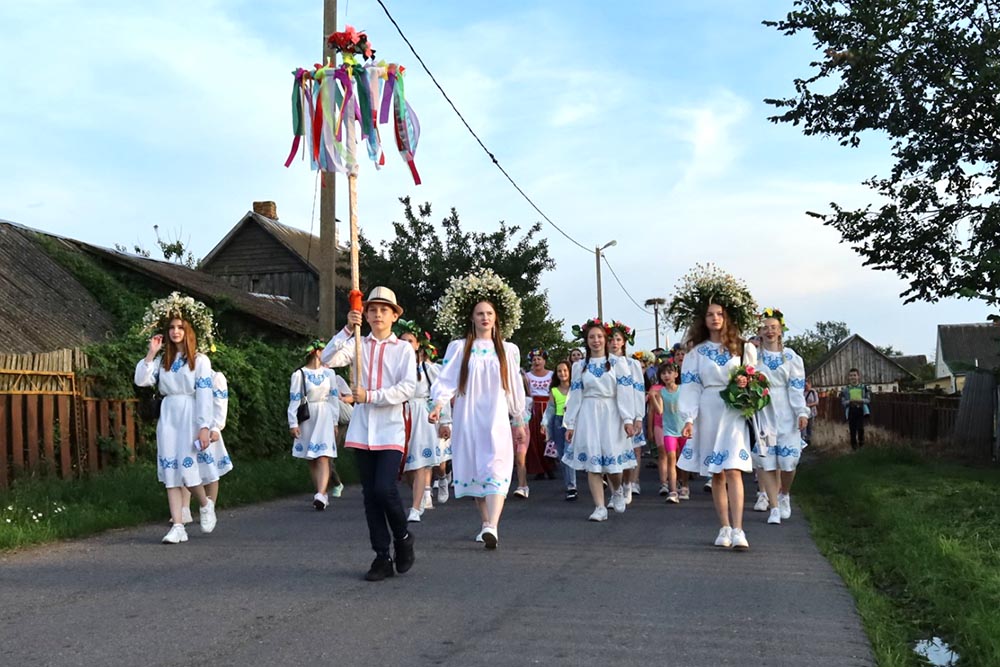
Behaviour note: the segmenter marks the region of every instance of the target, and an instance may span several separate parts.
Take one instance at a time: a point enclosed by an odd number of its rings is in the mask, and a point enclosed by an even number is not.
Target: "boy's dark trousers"
[[[848,421],[851,447],[855,450],[864,446],[864,410],[863,406],[856,406],[852,405],[848,407]]]
[[[396,485],[403,453],[396,450],[368,450],[354,449],[363,493],[366,518],[368,524],[372,548],[378,556],[389,558],[391,539],[402,540],[407,536],[407,517]]]

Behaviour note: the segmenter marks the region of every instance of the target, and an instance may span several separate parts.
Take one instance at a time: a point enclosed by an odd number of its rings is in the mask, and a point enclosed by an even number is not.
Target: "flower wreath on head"
[[[680,331],[688,327],[699,318],[704,317],[709,305],[714,303],[723,306],[734,324],[743,333],[754,331],[758,320],[757,316],[758,306],[744,283],[733,276],[712,264],[704,265],[699,264],[686,274],[677,285],[676,293],[667,310],[667,314],[674,329]]]
[[[784,316],[782,312],[778,309],[769,307],[764,309],[760,316],[761,323],[766,319],[777,319],[783,332],[787,332],[788,328],[785,323]]]
[[[305,353],[310,354],[315,351],[322,351],[326,347],[326,342],[320,339],[315,339],[307,345],[304,349]]]
[[[582,325],[573,325],[571,330],[575,340],[586,342],[586,330],[593,327],[598,326],[604,329],[606,337],[610,335],[611,331],[608,325],[599,318],[595,317],[588,320]]]
[[[527,358],[530,362],[535,356],[541,356],[544,360],[548,360],[548,352],[541,348],[533,348],[527,353]]]
[[[140,331],[140,335],[151,335],[165,331],[172,319],[181,319],[191,324],[196,336],[196,348],[199,353],[215,352],[214,337],[214,325],[212,312],[204,303],[174,291],[167,297],[153,301],[148,307],[143,317]]]
[[[418,344],[419,349],[423,351],[427,356],[428,360],[432,361],[436,359],[437,355],[437,350],[431,341],[431,337],[430,333],[423,329],[413,320],[398,319],[393,325],[393,332],[398,338],[407,333],[414,336]]]
[[[506,340],[521,326],[521,300],[504,280],[491,269],[481,269],[452,279],[442,299],[436,322],[437,328],[455,338],[465,337],[467,322],[474,305],[485,300],[494,306],[500,326],[500,336]]]
[[[632,358],[633,358],[643,363],[651,364],[655,363],[656,359],[652,352],[648,351],[637,351],[632,354]]]
[[[616,332],[621,334],[625,341],[629,345],[634,345],[635,335],[635,330],[618,320],[614,320],[606,325],[610,335]]]

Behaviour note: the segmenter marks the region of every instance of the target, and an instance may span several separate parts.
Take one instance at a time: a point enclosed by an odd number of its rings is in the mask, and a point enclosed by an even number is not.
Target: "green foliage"
[[[731,375],[730,381],[726,387],[719,392],[724,402],[727,406],[740,412],[743,416],[748,418],[761,411],[771,403],[769,383],[764,373],[756,372],[752,376],[749,372],[749,367],[740,365]],[[746,378],[747,382],[745,388],[740,388],[737,383],[739,378]]]
[[[541,274],[556,265],[549,255],[547,240],[536,238],[542,227],[537,223],[521,234],[521,228],[500,223],[497,230],[489,233],[462,231],[457,211],[453,209],[442,221],[443,237],[439,234],[439,227],[430,221],[431,205],[424,204],[414,209],[409,197],[400,199],[404,210],[404,222],[394,222],[395,236],[376,249],[362,234],[359,247],[362,284],[364,292],[376,285],[386,285],[394,290],[407,318],[414,319],[425,329],[430,329],[436,320],[440,300],[448,286],[450,278],[481,267],[491,268],[505,280],[522,299],[522,326],[511,339],[524,351],[537,346],[555,348],[563,344],[562,322],[551,318],[545,291],[539,291]],[[443,351],[448,343],[438,332],[432,332],[436,346]]]
[[[850,210],[832,202],[830,214],[811,214],[836,229],[870,267],[893,271],[909,282],[905,301],[933,301],[950,296],[980,298],[992,305],[1000,303],[1000,205],[997,201],[1000,181],[1000,29],[992,3],[975,0],[869,0],[861,3],[836,0],[795,0],[793,9],[783,20],[763,22],[787,35],[811,34],[819,55],[808,77],[794,79],[795,97],[764,100],[783,111],[769,120],[801,126],[804,134],[835,138],[844,146],[857,147],[864,132],[877,132],[889,137],[894,164],[888,174],[864,181],[880,203]]]
[[[788,336],[784,338],[784,345],[792,349],[802,357],[806,369],[810,370],[835,346],[850,336],[850,330],[844,322],[832,321],[815,323],[815,330],[807,329],[802,334],[794,336]]]

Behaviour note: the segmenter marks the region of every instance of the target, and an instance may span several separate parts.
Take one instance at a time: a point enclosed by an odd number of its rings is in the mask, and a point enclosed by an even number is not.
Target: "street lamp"
[[[645,306],[653,308],[655,333],[656,348],[660,348],[660,337],[658,318],[658,312],[659,308],[666,304],[666,299],[662,298],[653,298],[651,299],[647,299],[644,303]],[[669,346],[669,339],[667,343]]]
[[[598,318],[603,321],[602,287],[601,278],[601,254],[603,250],[616,245],[616,240],[613,240],[600,247],[595,247],[596,274],[597,282],[597,296]]]

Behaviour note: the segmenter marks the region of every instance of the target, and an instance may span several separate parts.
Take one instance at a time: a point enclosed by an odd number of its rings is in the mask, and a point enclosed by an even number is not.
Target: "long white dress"
[[[431,386],[441,372],[441,367],[433,362],[417,363],[418,378],[414,395],[407,403],[410,422],[410,430],[404,472],[439,465],[444,459],[444,447],[438,435],[438,425],[429,423],[428,417],[431,407]]]
[[[629,357],[621,357],[626,360],[629,366],[631,378],[630,386],[635,404],[633,414],[641,421],[645,420],[646,408],[646,391],[644,379],[644,374],[641,363],[636,359]],[[633,447],[643,447],[646,443],[644,428],[640,427],[632,440]]]
[[[756,449],[755,465],[769,471],[777,470],[792,471],[796,469],[805,445],[798,426],[799,416],[810,416],[810,409],[806,407],[804,394],[805,380],[804,363],[800,356],[787,347],[780,352],[760,351],[757,368],[769,379],[771,402],[757,416],[761,437]]]
[[[228,411],[228,402],[229,396],[227,379],[221,372],[215,371],[213,375],[212,391],[213,395],[213,420],[209,431],[218,434],[218,439],[210,444],[206,450],[197,453],[196,458],[203,483],[212,483],[233,469],[233,464],[224,443],[222,431],[225,427]]]
[[[565,408],[563,427],[573,431],[572,442],[567,442],[562,461],[572,468],[589,472],[614,474],[636,467],[637,463],[632,443],[625,433],[623,426],[636,420],[634,392],[629,364],[621,357],[610,357],[610,371],[606,367],[606,358],[591,358],[585,368],[585,359],[575,362],[572,369],[570,389]]]
[[[192,371],[183,356],[178,354],[167,371],[162,368],[160,355],[150,362],[141,359],[136,366],[134,381],[137,386],[149,387],[156,386],[163,397],[160,416],[157,423],[157,461],[158,479],[168,488],[200,486],[203,482],[200,469],[196,464],[197,451],[193,445],[201,428],[210,428],[213,422],[212,368],[208,357],[200,353],[195,356],[195,366]]]
[[[289,402],[287,413],[290,429],[298,427],[301,435],[293,440],[292,453],[295,458],[314,459],[320,457],[337,458],[336,429],[339,416],[339,405],[340,395],[336,373],[330,368],[311,369],[303,367],[291,375]],[[310,416],[308,420],[299,423],[297,415],[298,406],[302,403],[303,399],[307,402]],[[303,389],[303,378],[306,384]]]
[[[520,353],[516,345],[505,341],[508,392],[504,391],[501,379],[499,359],[492,341],[475,339],[472,346],[470,357],[467,361],[464,354],[465,340],[455,340],[450,343],[445,355],[442,371],[432,386],[431,395],[434,405],[444,408],[453,397],[451,448],[455,497],[471,496],[480,497],[496,494],[504,495],[508,493],[514,458],[511,420],[522,425],[525,411],[525,389],[520,373]],[[464,394],[458,394],[460,372],[463,364],[468,364],[468,376]]]
[[[746,342],[742,362],[739,356],[734,356],[720,344],[704,341],[686,354],[682,367],[680,394],[678,398],[681,419],[686,423],[693,422],[693,437],[688,440],[678,458],[678,466],[687,471],[707,475],[734,468],[749,473],[752,467],[748,428],[745,419],[740,412],[726,406],[719,393],[729,384],[731,373],[743,363],[753,366],[757,364],[757,351],[754,345]]]

